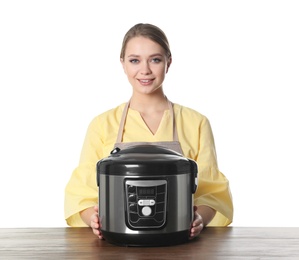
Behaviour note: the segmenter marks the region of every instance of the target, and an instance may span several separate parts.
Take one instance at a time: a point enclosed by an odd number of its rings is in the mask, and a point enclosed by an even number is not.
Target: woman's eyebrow
[[[158,56],[164,56],[160,53],[157,53],[149,55],[149,57]],[[139,57],[142,55],[133,54],[131,54],[126,57]]]

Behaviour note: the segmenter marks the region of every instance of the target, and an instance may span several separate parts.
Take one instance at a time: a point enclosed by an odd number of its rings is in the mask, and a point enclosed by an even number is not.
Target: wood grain
[[[290,227],[284,228],[242,227],[210,228],[205,229],[198,238],[184,244],[166,247],[123,247],[110,244],[95,237],[89,228],[34,228],[0,229],[0,259],[78,259],[141,260],[146,260],[161,259],[166,260],[183,259],[209,259],[207,260],[219,259],[299,259],[299,227],[292,228]]]

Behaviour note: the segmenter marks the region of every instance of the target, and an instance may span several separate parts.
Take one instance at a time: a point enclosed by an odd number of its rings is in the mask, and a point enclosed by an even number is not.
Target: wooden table
[[[0,258],[5,260],[14,259],[79,259],[140,260],[145,259],[149,260],[162,259],[164,260],[171,259],[187,260],[192,259],[205,259],[209,260],[218,259],[299,259],[299,227],[293,228],[268,228],[236,227],[229,227],[225,228],[206,228],[197,239],[191,241],[180,245],[164,247],[126,247],[116,246],[95,237],[89,228],[32,228],[0,229]]]

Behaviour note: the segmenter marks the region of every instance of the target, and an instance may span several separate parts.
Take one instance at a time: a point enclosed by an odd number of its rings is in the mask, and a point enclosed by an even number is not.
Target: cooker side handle
[[[191,186],[192,184],[192,193],[194,194],[196,192],[197,188],[198,178],[197,180],[198,171],[198,167],[196,161],[192,160],[193,159],[188,159],[190,163],[191,169],[192,180],[190,181],[192,181]]]

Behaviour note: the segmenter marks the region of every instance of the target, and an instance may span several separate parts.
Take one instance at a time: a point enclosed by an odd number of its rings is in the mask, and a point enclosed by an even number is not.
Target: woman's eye
[[[152,61],[152,62],[157,63],[161,62],[161,59],[157,58],[153,58]]]
[[[130,63],[138,63],[138,60],[136,59],[132,59],[131,58]]]

